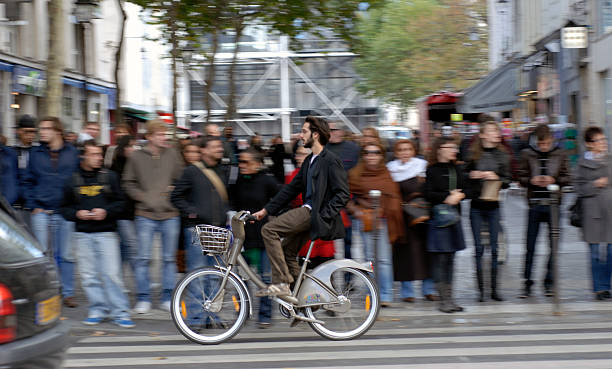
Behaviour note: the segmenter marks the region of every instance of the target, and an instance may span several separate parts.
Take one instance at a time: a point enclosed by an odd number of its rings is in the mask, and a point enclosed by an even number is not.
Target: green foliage
[[[355,64],[357,71],[363,79],[358,86],[361,92],[371,94],[386,101],[405,107],[412,105],[416,99],[433,92],[449,88],[459,90],[469,86],[485,74],[487,69],[486,10],[484,0],[461,0],[444,2],[432,0],[392,0],[381,8],[371,10],[361,16],[357,23],[358,36],[355,49],[360,55]]]

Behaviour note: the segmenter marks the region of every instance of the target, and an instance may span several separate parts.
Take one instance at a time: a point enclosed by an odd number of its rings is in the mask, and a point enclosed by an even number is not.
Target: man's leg
[[[100,264],[100,254],[105,250],[101,250],[101,245],[94,241],[92,234],[80,232],[74,232],[74,240],[77,246],[78,260],[77,266],[81,277],[81,283],[88,301],[88,318],[99,319],[103,319],[107,317],[109,312],[101,277],[98,273],[104,271],[104,266]],[[97,324],[93,320],[90,324]]]
[[[187,273],[200,268],[214,265],[215,261],[213,257],[203,254],[201,246],[197,239],[197,235],[195,231],[195,227],[188,227],[183,229],[184,235],[185,246],[184,244]]]
[[[601,277],[602,271],[602,261],[600,257],[600,244],[596,243],[592,243],[588,245],[590,249],[591,269],[593,289],[593,292],[597,293],[603,290],[602,289],[600,284],[602,276]]]
[[[610,292],[611,287],[612,267],[612,243],[606,245],[606,261],[603,267],[604,268],[603,275],[601,281],[601,285],[604,290]]]
[[[489,243],[491,251],[491,298],[497,301],[501,301],[502,300],[501,296],[497,293],[498,258],[498,243],[499,227],[500,209],[499,208],[487,211],[487,217],[489,221],[488,227],[489,229],[490,240]]]
[[[526,244],[525,267],[524,271],[525,287],[525,294],[530,291],[531,285],[534,283],[531,279],[535,249],[537,238],[539,231],[539,220],[537,206],[530,206],[528,214],[528,223]]]
[[[414,299],[415,295],[414,290],[412,285],[412,281],[401,281],[401,285],[400,296],[403,299],[408,299],[410,298]]]
[[[122,219],[117,221],[118,229],[118,234],[120,238],[120,242],[121,258],[123,263],[128,263],[133,273],[135,269],[135,255],[137,251],[138,244],[136,230],[135,225],[133,220]]]
[[[300,207],[289,211],[268,222],[262,229],[262,235],[266,249],[270,262],[272,273],[272,283],[276,284],[281,283],[293,283],[293,278],[285,261],[286,259],[281,242],[281,238],[286,238],[293,234],[307,232],[310,228],[310,210],[304,207]]]
[[[55,225],[53,239],[59,250],[60,262],[60,272],[62,283],[64,297],[74,297],[74,273],[75,269],[74,242],[72,238],[74,231],[75,222],[68,222],[59,214],[54,214],[51,216],[52,221]],[[73,307],[75,303],[71,301],[68,306]]]
[[[260,298],[259,312],[258,321],[261,323],[270,323],[272,315],[272,305],[271,301],[269,297],[264,296]],[[259,249],[260,255],[259,272],[261,276],[262,281],[267,284],[271,283],[270,270],[270,262],[265,249]]]
[[[163,269],[162,290],[161,303],[170,301],[172,294],[172,292],[176,284],[176,274],[177,270],[176,261],[176,254],[178,246],[179,233],[180,229],[180,217],[175,217],[161,222],[162,252]]]
[[[477,285],[480,297],[478,298],[482,303],[484,300],[484,284],[482,264],[482,257],[484,252],[484,248],[481,237],[483,218],[483,213],[480,209],[470,208],[470,221],[473,237],[475,248],[475,260],[477,281]]]
[[[552,213],[549,206],[543,209],[541,215],[541,221],[546,222],[548,227],[549,254],[544,282],[545,293],[548,295],[552,294],[553,284],[554,284],[553,269],[554,256],[552,250],[552,246],[553,242],[552,237],[553,231],[551,227],[552,221]],[[561,245],[560,244],[560,238],[558,243],[557,246]],[[559,234],[560,237],[560,231]]]
[[[42,250],[46,255],[51,256],[56,259],[56,263],[58,263],[57,256],[54,249],[50,246],[48,240],[49,230],[50,226],[49,221],[50,216],[46,213],[42,212],[40,213],[34,214],[31,216],[32,228],[34,234],[41,247]]]
[[[137,302],[151,302],[150,291],[150,275],[149,268],[151,259],[152,245],[154,233],[156,226],[155,221],[149,219],[138,215],[135,219],[136,230],[139,244],[135,256],[135,275],[137,290]]]
[[[282,242],[282,246],[284,254],[285,262],[294,281],[298,278],[301,269],[297,257],[298,259],[299,250],[309,241],[310,237],[310,233],[309,229],[300,233],[288,235]]]
[[[117,234],[112,232],[101,232],[92,235],[92,242],[96,244],[98,248],[98,258],[97,262],[100,268],[101,276],[104,283],[104,289],[106,293],[107,301],[111,314],[114,319],[129,319],[129,303],[124,291],[123,281],[121,277],[121,260],[119,242]]]

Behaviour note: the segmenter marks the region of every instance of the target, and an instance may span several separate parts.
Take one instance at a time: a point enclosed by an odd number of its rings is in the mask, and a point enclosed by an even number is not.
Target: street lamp
[[[82,113],[83,124],[87,123],[88,119],[88,112],[89,108],[88,103],[87,80],[88,73],[87,68],[87,57],[86,53],[88,29],[90,24],[93,19],[99,19],[100,17],[98,9],[98,0],[76,0],[73,12],[77,22],[82,26],[82,60],[84,81],[83,88],[83,106],[81,107]]]

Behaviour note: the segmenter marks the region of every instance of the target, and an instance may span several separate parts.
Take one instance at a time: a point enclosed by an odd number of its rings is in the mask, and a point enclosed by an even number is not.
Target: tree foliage
[[[439,90],[448,89],[459,90],[469,86],[485,74],[487,69],[486,5],[484,0],[455,0],[446,2],[431,0],[394,0],[387,3],[381,8],[368,11],[357,23],[358,32],[356,50],[360,55],[356,62],[356,70],[363,79],[359,85],[361,91],[403,107],[411,106],[417,98]]]

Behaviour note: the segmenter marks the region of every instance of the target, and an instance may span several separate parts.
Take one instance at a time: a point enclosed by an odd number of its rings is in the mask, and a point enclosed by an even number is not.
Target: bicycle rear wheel
[[[380,302],[378,290],[375,284],[367,274],[359,270],[350,268],[342,268],[333,272],[331,278],[332,288],[345,303],[338,305],[321,306],[317,308],[307,307],[305,311],[307,317],[323,321],[325,324],[309,323],[313,330],[323,337],[332,340],[348,340],[356,338],[368,331],[374,323],[380,308]]]
[[[212,268],[202,268],[185,275],[178,283],[173,293],[171,308],[171,315],[177,329],[188,339],[199,344],[217,344],[228,340],[238,333],[247,318],[249,309],[248,294],[239,280],[234,276],[230,274],[222,294],[216,301],[210,301],[219,291],[225,272],[221,270]]]

